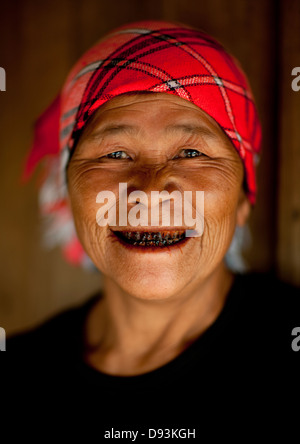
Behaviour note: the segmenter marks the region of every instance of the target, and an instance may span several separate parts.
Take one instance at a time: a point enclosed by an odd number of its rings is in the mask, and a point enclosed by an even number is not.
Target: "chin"
[[[137,279],[133,279],[125,282],[116,282],[120,287],[129,294],[134,297],[141,300],[166,300],[171,298],[177,294],[181,289],[185,287],[187,283],[183,282],[181,285],[177,280],[173,278],[171,274],[160,276],[155,276],[148,274]]]

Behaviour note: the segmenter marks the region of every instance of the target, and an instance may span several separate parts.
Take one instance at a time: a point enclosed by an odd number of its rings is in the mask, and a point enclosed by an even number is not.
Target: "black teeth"
[[[123,231],[116,231],[115,234],[124,241],[129,244],[147,247],[162,247],[171,246],[185,238],[185,232],[179,233],[177,230],[173,233],[165,231],[159,232],[155,232]]]

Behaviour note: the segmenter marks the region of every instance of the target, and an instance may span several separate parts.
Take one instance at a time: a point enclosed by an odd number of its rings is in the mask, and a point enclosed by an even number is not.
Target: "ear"
[[[242,226],[247,222],[251,209],[251,205],[248,199],[245,194],[244,190],[241,189],[238,204],[236,218],[236,225],[241,227]]]

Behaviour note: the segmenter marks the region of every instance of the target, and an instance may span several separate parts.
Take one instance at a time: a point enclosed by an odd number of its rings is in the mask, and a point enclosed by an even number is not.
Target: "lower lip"
[[[117,236],[115,235],[113,231],[111,231],[112,235],[112,239],[122,246],[131,251],[143,254],[150,253],[169,253],[177,251],[181,251],[181,250],[187,243],[191,238],[189,237],[185,238],[182,240],[170,246],[159,247],[143,246],[139,246],[130,244],[124,241]]]

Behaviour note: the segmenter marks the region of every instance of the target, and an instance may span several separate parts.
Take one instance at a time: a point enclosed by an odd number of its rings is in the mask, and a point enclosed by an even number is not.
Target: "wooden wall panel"
[[[294,91],[291,86],[293,78],[291,72],[294,67],[300,67],[300,2],[296,0],[290,0],[282,5],[281,18],[281,51],[280,100],[279,115],[280,137],[278,164],[279,197],[278,220],[278,270],[281,277],[286,280],[300,286],[300,91]]]
[[[241,62],[250,79],[256,97],[264,128],[264,150],[259,170],[259,198],[251,219],[251,226],[253,233],[253,247],[248,254],[248,259],[252,267],[261,270],[274,267],[276,243],[275,204],[276,157],[273,152],[277,142],[274,132],[274,104],[276,100],[276,86],[272,71],[276,62],[274,1],[268,0],[257,1],[247,0],[115,0],[111,2],[96,0],[17,0],[1,4],[0,25],[0,65],[7,70],[7,92],[0,92],[0,197],[1,207],[0,230],[1,241],[0,294],[0,325],[10,333],[41,322],[49,316],[86,298],[97,288],[101,286],[101,277],[70,266],[64,262],[58,249],[48,252],[44,251],[40,243],[40,223],[37,210],[37,192],[33,182],[22,188],[18,181],[22,167],[22,160],[29,147],[34,120],[56,95],[73,63],[87,49],[107,31],[126,22],[143,19],[172,19],[200,27],[216,36]],[[290,249],[284,242],[290,243],[294,237],[286,238],[281,235],[280,264],[284,263]],[[286,134],[291,130],[287,126],[293,123],[286,121],[282,127]],[[295,148],[300,137],[294,128]],[[288,265],[294,262],[297,255],[295,251]],[[281,178],[286,184],[288,180],[287,174]],[[285,192],[289,188],[282,188],[282,197]],[[288,224],[283,217],[281,225]],[[288,157],[289,145],[284,155]],[[290,100],[297,100],[294,93]],[[291,108],[287,103],[288,114]]]

